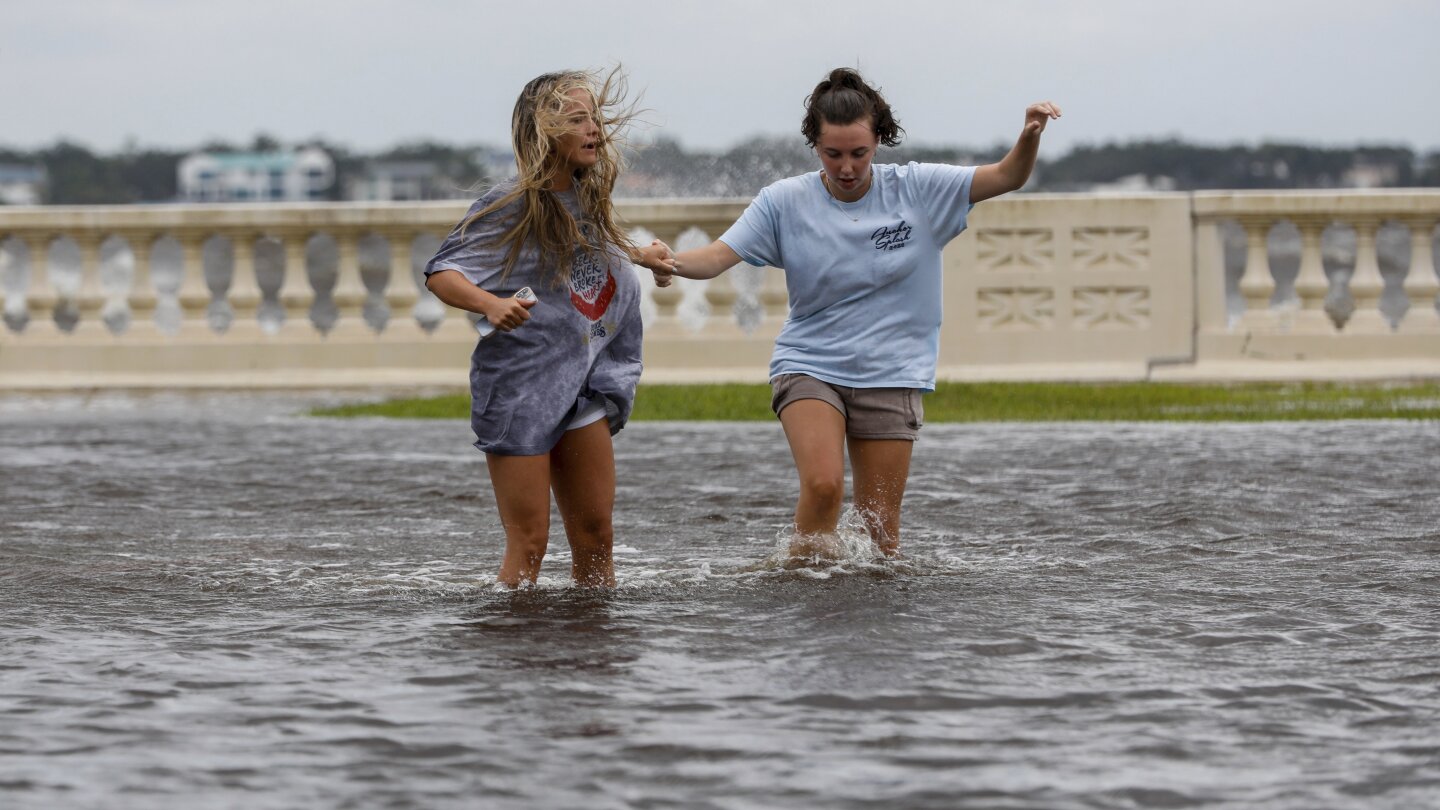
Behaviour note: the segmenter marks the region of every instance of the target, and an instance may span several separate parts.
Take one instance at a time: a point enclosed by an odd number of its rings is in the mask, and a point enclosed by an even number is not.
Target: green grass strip
[[[940,383],[936,391],[924,398],[926,423],[1010,421],[1278,421],[1360,419],[1440,420],[1440,382],[1366,384],[1298,383],[1190,384],[1141,382],[1137,383]],[[641,385],[632,418],[638,421],[767,421],[774,418],[769,409],[770,389],[766,384]],[[469,417],[469,395],[458,394],[315,410],[317,416],[374,416],[417,419],[464,419]]]

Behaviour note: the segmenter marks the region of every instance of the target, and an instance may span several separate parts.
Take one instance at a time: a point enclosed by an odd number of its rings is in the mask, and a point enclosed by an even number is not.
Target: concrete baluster
[[[389,276],[384,288],[385,300],[389,307],[393,319],[397,313],[411,313],[419,298],[419,293],[414,276],[412,252],[413,234],[408,231],[392,231],[386,234],[390,250]],[[414,323],[413,319],[407,319],[407,323]]]
[[[151,262],[152,248],[155,236],[149,233],[141,232],[126,234],[134,264],[134,268],[129,292],[127,298],[131,320],[131,330],[139,326],[147,329],[153,327],[157,300],[152,273]]]
[[[392,231],[383,236],[390,241],[390,272],[384,283],[384,302],[390,306],[390,321],[398,321],[408,327],[416,326],[415,307],[420,302],[420,290],[415,280],[415,260],[412,256],[415,233],[407,231]]]
[[[1354,312],[1344,326],[1344,332],[1354,334],[1372,334],[1392,331],[1392,326],[1380,311],[1379,304],[1384,288],[1384,282],[1379,267],[1376,246],[1376,234],[1381,222],[1373,219],[1355,220],[1354,227],[1356,234],[1356,264],[1349,282],[1349,289],[1354,302]]]
[[[80,284],[75,297],[75,304],[79,313],[79,321],[76,325],[76,331],[83,330],[103,329],[101,315],[105,302],[104,290],[100,277],[100,249],[102,242],[102,235],[98,232],[91,233],[83,232],[73,236],[80,249],[81,259],[81,273]]]
[[[209,331],[207,315],[212,295],[205,279],[203,253],[207,234],[197,231],[182,231],[177,236],[183,251],[183,260],[180,286],[177,295],[182,314],[183,324],[199,323],[205,324],[205,330]]]
[[[1411,233],[1411,259],[1403,287],[1410,306],[1399,325],[1399,331],[1407,333],[1432,333],[1440,331],[1440,312],[1436,308],[1436,297],[1440,292],[1440,285],[1437,281],[1434,259],[1433,237],[1435,225],[1434,219],[1428,217],[1408,222]]]
[[[284,250],[284,264],[281,284],[277,296],[284,313],[282,328],[288,331],[309,331],[313,329],[309,313],[315,297],[309,278],[306,265],[306,245],[309,235],[303,231],[285,231],[280,234]]]
[[[340,231],[336,238],[337,246],[337,280],[332,294],[337,310],[337,328],[353,328],[363,324],[363,309],[368,293],[360,273],[358,245],[360,234],[351,230]]]
[[[1278,324],[1278,317],[1270,305],[1276,286],[1271,269],[1268,252],[1268,235],[1271,225],[1269,219],[1248,219],[1241,222],[1246,232],[1248,248],[1244,272],[1239,282],[1239,290],[1245,301],[1245,309],[1240,322],[1245,330],[1273,330]]]
[[[39,328],[48,329],[54,327],[52,316],[59,299],[53,284],[49,281],[48,266],[51,235],[44,233],[31,233],[22,237],[28,249],[29,279],[26,299],[29,312],[27,319],[27,331],[35,330],[41,324],[47,325]]]
[[[1324,309],[1330,286],[1323,264],[1322,253],[1322,236],[1328,221],[1321,219],[1297,219],[1296,223],[1301,239],[1301,249],[1299,269],[1295,282],[1295,292],[1300,301],[1300,308],[1294,318],[1294,331],[1301,333],[1313,333],[1332,334],[1338,330],[1333,318]]]
[[[258,236],[256,232],[245,230],[229,234],[232,245],[233,256],[232,277],[228,290],[227,299],[234,312],[232,327],[244,330],[259,330],[258,314],[263,295],[257,279],[255,260],[255,247]]]

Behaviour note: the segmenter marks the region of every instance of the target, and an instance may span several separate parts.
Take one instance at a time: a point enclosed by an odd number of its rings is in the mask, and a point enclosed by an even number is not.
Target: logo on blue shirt
[[[877,250],[898,250],[906,244],[912,233],[912,228],[906,224],[902,219],[897,225],[890,227],[880,227],[869,236]]]

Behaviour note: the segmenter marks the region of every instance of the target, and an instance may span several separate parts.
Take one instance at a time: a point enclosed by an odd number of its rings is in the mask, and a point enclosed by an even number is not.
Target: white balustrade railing
[[[992,201],[974,209],[970,230],[947,249],[940,376],[955,378],[1318,377],[1359,374],[1440,374],[1440,316],[1434,246],[1440,192],[1218,193],[1151,195],[1028,195]],[[469,315],[445,307],[425,290],[419,270],[466,208],[464,203],[294,204],[0,208],[0,388],[99,386],[283,386],[461,384],[475,336]],[[783,272],[742,265],[715,280],[656,289],[642,272],[648,380],[763,379],[771,347],[788,310]],[[746,201],[657,200],[622,202],[618,210],[639,241],[658,237],[681,249],[708,243],[733,223]]]
[[[0,280],[5,296],[6,342],[14,343],[66,334],[79,338],[104,330],[116,338],[145,336],[152,332],[178,337],[206,333],[317,331],[360,327],[367,306],[373,310],[369,328],[380,332],[393,313],[409,314],[428,293],[417,283],[416,262],[422,244],[432,249],[454,218],[453,206],[410,206],[402,211],[377,208],[293,206],[44,208],[0,211]],[[361,244],[389,255],[361,256]],[[416,324],[432,329],[436,322],[423,320]],[[329,303],[334,312],[317,318]]]
[[[1437,374],[1434,364],[1440,361],[1440,293],[1434,245],[1440,218],[1440,192],[1368,192],[1198,193],[1192,196],[1197,249],[1196,275],[1199,293],[1197,359],[1216,368],[1246,366],[1245,375],[1292,376],[1307,366],[1311,376],[1324,376],[1327,367],[1358,373],[1368,367],[1375,376]]]

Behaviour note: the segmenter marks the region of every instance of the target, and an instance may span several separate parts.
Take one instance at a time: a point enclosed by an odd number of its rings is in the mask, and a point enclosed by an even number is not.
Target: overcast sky
[[[1078,143],[1172,136],[1209,144],[1282,140],[1328,145],[1385,142],[1425,149],[1440,148],[1440,0],[991,0],[981,3],[952,0],[688,0],[587,2],[502,0],[3,0],[0,9],[0,145],[33,148],[63,137],[109,152],[132,138],[141,146],[185,147],[213,138],[246,142],[259,131],[290,141],[318,136],[366,151],[416,139],[507,144],[509,111],[520,86],[539,73],[564,67],[602,67],[622,61],[656,128],[692,147],[724,148],[754,134],[797,134],[802,99],[830,67],[855,64],[885,91],[913,143],[983,146],[1015,138],[1026,103],[1050,98],[1066,112],[1047,134],[1046,148],[1062,151]]]

